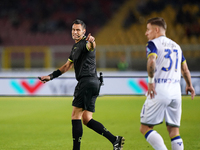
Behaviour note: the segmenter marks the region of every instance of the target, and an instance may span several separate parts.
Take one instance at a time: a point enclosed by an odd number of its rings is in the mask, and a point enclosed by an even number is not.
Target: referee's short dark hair
[[[156,18],[152,18],[147,21],[147,25],[149,23],[152,25],[156,25],[161,27],[166,30],[167,29],[167,25],[164,19],[160,17],[154,17]]]
[[[86,30],[86,25],[85,24],[82,20],[78,19],[75,20],[75,22],[74,20],[72,25],[75,24],[81,24],[84,30],[85,28]]]

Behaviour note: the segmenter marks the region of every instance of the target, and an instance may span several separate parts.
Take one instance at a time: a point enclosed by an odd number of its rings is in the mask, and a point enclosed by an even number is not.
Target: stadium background
[[[147,19],[158,16],[162,17],[166,20],[168,27],[167,32],[167,36],[175,40],[182,48],[191,72],[193,76],[199,76],[200,52],[200,17],[199,2],[195,0],[188,1],[184,0],[173,1],[155,0],[138,0],[134,1],[130,0],[96,0],[92,1],[88,0],[83,1],[79,0],[17,0],[0,0],[0,73],[1,81],[5,81],[5,77],[35,77],[35,80],[29,79],[25,81],[21,79],[14,81],[11,79],[7,82],[1,82],[1,85],[8,85],[10,88],[4,88],[7,86],[1,86],[1,91],[0,95],[4,95],[5,91],[10,91],[15,90],[15,93],[7,93],[7,95],[16,95],[21,93],[30,94],[30,90],[34,90],[38,85],[37,76],[48,74],[65,63],[69,55],[74,42],[71,38],[71,25],[73,21],[78,18],[83,20],[87,26],[87,31],[86,35],[90,33],[95,36],[97,45],[97,64],[98,72],[103,71],[104,76],[133,76],[147,76],[146,69],[146,56],[145,47],[147,40],[145,36],[146,24]],[[200,93],[200,87],[199,80],[194,79],[193,83],[198,94]],[[145,93],[146,80],[143,86],[136,83],[136,89]],[[62,76],[64,77],[74,77],[73,70],[69,73]],[[132,90],[134,85],[130,86],[130,83],[126,83]]]
[[[86,0],[83,1],[79,0],[28,0],[1,0],[0,5],[0,55],[1,61],[0,65],[1,71],[14,70],[23,70],[56,68],[63,64],[68,58],[72,46],[74,42],[71,38],[71,23],[78,18],[83,20],[87,25],[87,34],[90,32],[95,36],[97,44],[97,67],[109,70],[117,70],[117,64],[122,57],[127,61],[129,65],[127,69],[131,71],[144,71],[146,68],[146,62],[145,45],[147,41],[145,36],[146,22],[148,18],[159,16],[164,18],[168,24],[167,36],[173,39],[181,45],[191,71],[199,71],[200,55],[200,19],[199,0],[193,0],[189,1],[185,0],[170,1],[158,0],[144,0],[140,1],[124,0],[96,0],[92,1]]]

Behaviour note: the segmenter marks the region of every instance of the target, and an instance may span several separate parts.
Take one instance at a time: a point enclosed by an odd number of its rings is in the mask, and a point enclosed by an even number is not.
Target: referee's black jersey
[[[87,43],[86,38],[87,37],[83,37],[83,39],[73,45],[71,53],[68,59],[69,61],[73,62],[75,71],[76,78],[78,81],[83,77],[97,77],[96,68],[96,55],[95,48],[93,51],[89,51],[86,46]]]

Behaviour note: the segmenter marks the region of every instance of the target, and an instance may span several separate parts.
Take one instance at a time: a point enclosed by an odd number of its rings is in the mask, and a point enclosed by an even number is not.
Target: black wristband
[[[50,78],[50,80],[54,80],[53,79],[58,77],[62,74],[60,70],[59,69],[55,71],[51,74],[49,74]]]

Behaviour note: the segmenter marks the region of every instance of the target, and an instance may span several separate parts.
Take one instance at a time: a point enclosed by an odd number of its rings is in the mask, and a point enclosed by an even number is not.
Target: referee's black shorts
[[[85,77],[80,79],[75,88],[74,94],[74,98],[72,104],[72,106],[79,107],[77,108],[82,108],[91,112],[95,112],[95,106],[96,98],[98,97],[100,89],[100,82],[98,78],[96,77]]]

